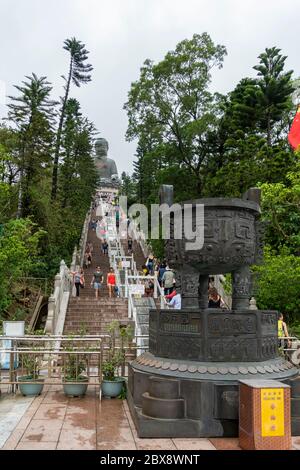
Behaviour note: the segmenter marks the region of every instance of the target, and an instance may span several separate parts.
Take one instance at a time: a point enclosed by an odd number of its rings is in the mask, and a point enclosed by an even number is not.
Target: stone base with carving
[[[128,396],[128,403],[140,437],[197,437],[238,436],[238,407],[239,401],[238,380],[250,378],[268,378],[285,382],[292,386],[292,392],[299,389],[299,380],[298,369],[278,354],[277,343],[277,312],[243,310],[230,312],[217,309],[189,310],[177,311],[163,310],[150,312],[150,352],[140,356],[129,365]],[[298,423],[299,417],[294,416],[291,423]]]

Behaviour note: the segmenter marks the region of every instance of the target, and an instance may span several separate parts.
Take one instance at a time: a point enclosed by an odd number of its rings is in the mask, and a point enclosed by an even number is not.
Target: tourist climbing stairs
[[[91,266],[84,270],[85,284],[84,288],[80,288],[80,297],[71,296],[69,301],[64,328],[64,335],[75,334],[82,334],[97,335],[107,333],[107,326],[113,320],[118,320],[123,324],[128,323],[128,314],[127,299],[123,298],[118,298],[114,292],[113,297],[109,298],[108,288],[106,284],[106,278],[110,267],[108,254],[102,254],[101,245],[101,241],[96,233],[96,231],[89,227],[87,239],[87,243],[93,243],[92,261]],[[104,276],[104,283],[100,290],[99,298],[95,299],[95,291],[93,285],[91,286],[93,276],[98,265]],[[91,217],[100,221],[101,217],[97,217],[94,211]]]

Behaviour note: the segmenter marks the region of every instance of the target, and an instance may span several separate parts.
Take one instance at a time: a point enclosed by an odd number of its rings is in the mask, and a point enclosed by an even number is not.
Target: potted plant
[[[76,352],[73,347],[69,347],[67,350],[68,353],[65,358],[63,367],[64,381],[63,388],[65,395],[73,397],[79,397],[85,395],[88,386],[89,376],[81,374],[87,369],[87,364],[86,357]]]
[[[128,326],[126,327],[120,327],[119,322],[115,320],[109,324],[108,329],[110,336],[110,341],[107,358],[102,364],[102,374],[103,378],[101,386],[102,394],[107,397],[118,397],[124,388],[125,379],[119,372],[120,367],[123,374],[124,374],[125,364],[125,352],[124,348],[127,340],[132,336],[132,328]],[[116,348],[116,339],[120,338],[120,346]]]
[[[18,381],[20,392],[25,396],[35,396],[40,395],[43,389],[44,383],[44,378],[39,376],[40,372],[40,357],[35,353],[23,353],[22,356],[22,370],[26,370],[26,375],[19,376]]]

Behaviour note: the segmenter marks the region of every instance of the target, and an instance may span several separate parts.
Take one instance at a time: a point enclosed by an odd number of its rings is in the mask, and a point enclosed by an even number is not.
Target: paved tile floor
[[[104,399],[100,402],[96,387],[90,386],[87,395],[83,398],[68,398],[64,396],[61,385],[44,386],[43,394],[35,399],[23,397],[19,395],[3,395],[0,399],[0,449],[13,450],[47,449],[76,450],[172,450],[240,450],[237,439],[228,438],[198,439],[142,439],[138,438],[126,401],[115,399]],[[293,438],[293,449],[300,449],[300,438]]]

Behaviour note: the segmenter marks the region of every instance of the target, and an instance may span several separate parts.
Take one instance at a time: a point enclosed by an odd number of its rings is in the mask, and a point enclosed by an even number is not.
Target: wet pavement
[[[46,385],[41,396],[34,398],[23,397],[19,394],[14,395],[4,394],[0,397],[0,449],[7,450],[56,450],[173,450],[240,450],[237,439],[230,438],[152,439],[138,438],[128,407],[126,400],[112,399],[104,399],[100,402],[98,389],[95,385],[90,386],[86,396],[82,398],[69,398],[65,396],[60,385]],[[293,442],[293,448],[300,450],[300,437],[294,437]]]

